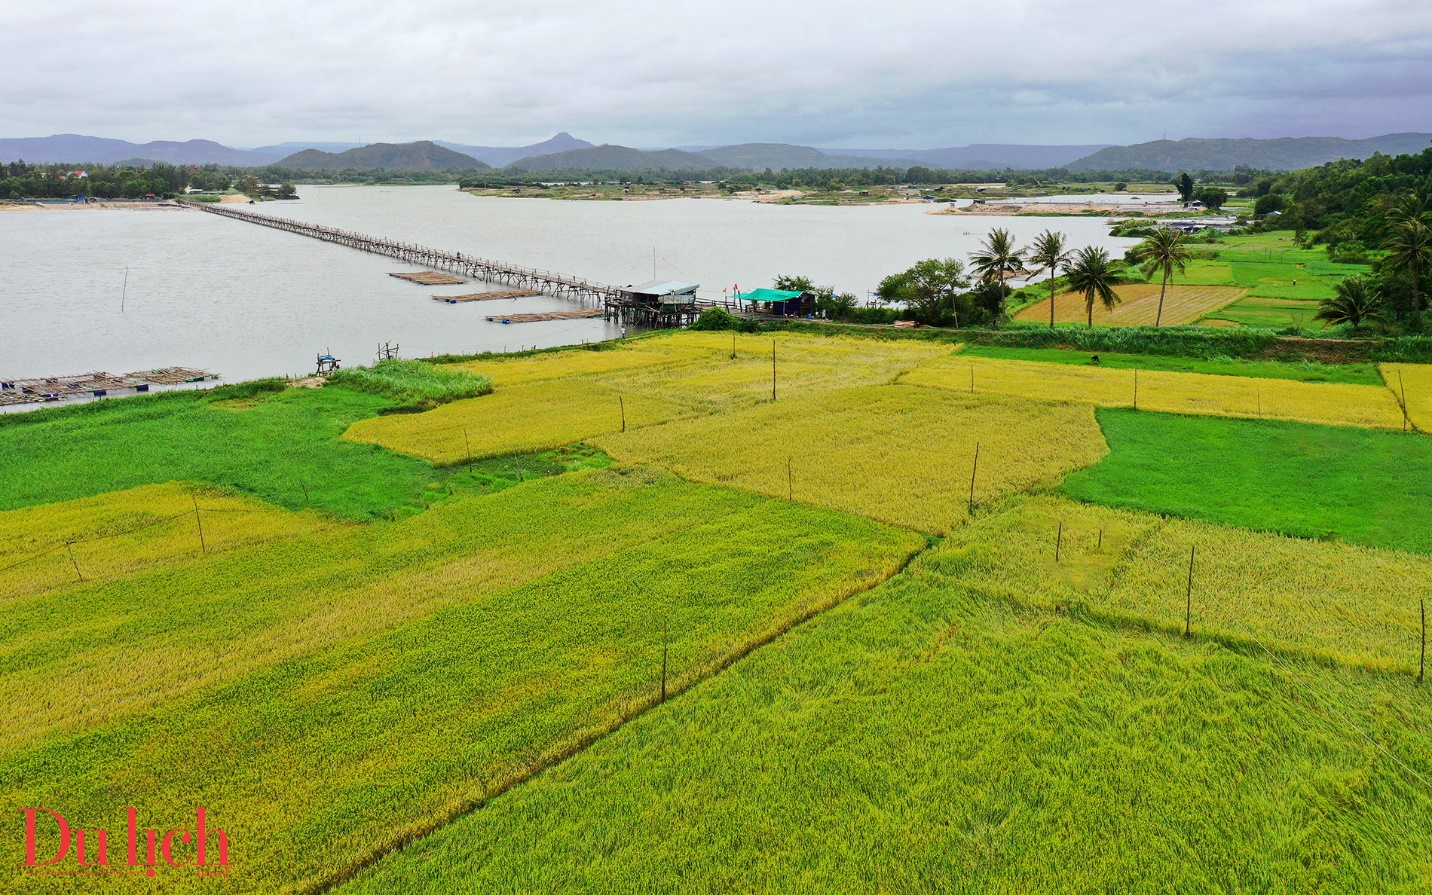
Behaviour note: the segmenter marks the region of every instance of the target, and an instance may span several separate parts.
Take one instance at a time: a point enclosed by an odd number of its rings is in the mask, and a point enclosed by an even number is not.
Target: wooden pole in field
[[[1062,518],[1059,523],[1056,539],[1056,551],[1055,560],[1056,564],[1059,563],[1060,559],[1062,543]]]
[[[1405,391],[1405,384],[1401,370],[1398,371],[1399,379],[1399,385],[1401,393],[1401,402],[1404,419],[1404,435],[1409,431],[1409,419]]]
[[[203,533],[201,514],[197,502],[197,495],[191,490],[191,498],[193,502],[194,510],[199,538],[201,542],[201,553],[207,553],[204,532]]]
[[[665,703],[667,696],[668,653],[669,651],[669,623],[664,623],[663,638],[661,689],[660,702]]]
[[[788,458],[788,499],[793,501],[793,470],[792,468],[793,458]]]
[[[1426,621],[1425,600],[1419,601],[1421,612],[1421,651],[1418,680],[1419,684],[1423,683],[1425,671],[1426,643]]]
[[[305,501],[306,505],[311,505],[311,499],[308,487],[305,481],[301,480],[300,484],[305,496]]]
[[[776,342],[773,338],[772,347],[772,400],[775,401],[777,396],[776,363]]]
[[[1191,545],[1187,588],[1186,593],[1186,613],[1185,630],[1184,635],[1186,639],[1191,635],[1191,591],[1193,580],[1196,545]]]
[[[975,370],[972,365],[970,368],[970,393],[973,394],[975,393]]]
[[[968,506],[968,514],[972,517],[974,506],[974,493],[980,447],[979,443],[977,442],[975,450],[970,484]]]
[[[72,542],[66,540],[66,545],[75,571],[80,582],[84,582],[85,579],[80,571],[73,551]]]
[[[1103,529],[1101,528],[1098,534],[1098,540],[1097,549],[1102,549],[1102,545]]]
[[[464,427],[463,429],[468,465],[472,465],[472,457],[467,427]]]
[[[621,431],[623,434],[626,430],[626,423],[624,411],[624,401],[623,397],[619,395],[619,405],[621,413]]]
[[[737,356],[737,336],[735,331],[733,329],[732,336],[732,349],[730,357],[733,361]]]
[[[1134,392],[1133,409],[1138,410],[1138,368],[1134,367]]]

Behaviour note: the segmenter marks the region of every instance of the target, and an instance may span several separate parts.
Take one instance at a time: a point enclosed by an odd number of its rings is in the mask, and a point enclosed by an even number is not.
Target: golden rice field
[[[1411,425],[1421,432],[1432,434],[1432,365],[1423,364],[1388,363],[1380,365],[1382,375],[1389,388],[1400,402],[1405,394],[1407,416]]]
[[[453,402],[420,414],[395,414],[358,421],[343,436],[352,441],[371,443],[445,464],[514,453],[532,452],[570,444],[590,437],[620,430],[624,413],[627,428],[641,427],[680,415],[688,409],[676,401],[625,391],[580,379],[560,379],[499,388],[487,396]]]
[[[977,503],[1029,488],[1054,484],[1065,471],[1093,464],[1108,452],[1091,407],[965,395],[901,386],[882,386],[840,390],[797,400],[770,402],[740,411],[689,419],[596,439],[594,443],[620,461],[664,467],[690,480],[721,484],[850,512],[932,534],[944,534],[966,519],[972,472],[976,472],[974,494]],[[980,448],[978,469],[973,468],[976,445]]]
[[[0,512],[0,599],[38,594],[74,584],[82,574],[87,582],[131,575],[156,564],[169,564],[231,550],[258,543],[344,527],[311,512],[294,513],[261,501],[209,487],[172,482],[74,500]],[[196,499],[200,514],[197,520],[194,513]],[[203,524],[202,542],[198,522]]]
[[[1245,295],[1248,290],[1237,287],[1170,284],[1164,300],[1162,325],[1177,325],[1194,323],[1207,314],[1227,306]],[[1126,326],[1153,325],[1157,317],[1160,283],[1122,285],[1115,290],[1122,300],[1112,311],[1105,309],[1102,303],[1096,301],[1092,319],[1095,325]],[[1071,292],[1055,297],[1055,323],[1086,323],[1088,319],[1084,296]],[[1047,323],[1049,319],[1049,298],[1018,311],[1014,318],[1022,321]]]
[[[1432,557],[1279,535],[1091,505],[1055,497],[1014,498],[951,537],[949,559],[981,587],[1015,601],[1052,609],[1075,600],[1102,614],[1148,623],[1168,632],[1183,632],[1191,548],[1194,555],[1191,627],[1196,634],[1383,671],[1417,673],[1420,599],[1432,599]]]
[[[1401,429],[1402,411],[1390,390],[1374,386],[1338,383],[1308,383],[1289,380],[1162,371],[1144,371],[962,356],[955,354],[928,361],[900,379],[901,383],[979,394],[995,394],[1114,407],[1136,406],[1140,409],[1173,413],[1275,419],[1330,425]]]

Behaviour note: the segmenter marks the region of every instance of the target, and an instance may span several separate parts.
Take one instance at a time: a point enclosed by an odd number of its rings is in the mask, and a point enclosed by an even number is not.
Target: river
[[[99,370],[121,373],[174,364],[212,370],[229,381],[311,372],[317,353],[330,351],[349,365],[371,362],[380,342],[396,342],[405,356],[543,347],[615,337],[617,329],[600,319],[505,325],[484,320],[497,307],[509,312],[569,309],[575,304],[548,296],[454,305],[432,301],[432,295],[479,291],[483,286],[423,287],[389,277],[388,272],[415,269],[390,259],[190,210],[90,208],[0,212],[0,379]],[[300,188],[300,200],[243,208],[623,285],[660,277],[700,283],[702,295],[720,297],[723,288],[768,286],[777,274],[801,274],[864,298],[883,277],[926,257],[967,257],[990,227],[1008,227],[1023,245],[1045,227],[1064,231],[1073,245],[1099,244],[1119,255],[1133,240],[1109,237],[1104,218],[932,216],[930,204],[837,207],[787,206],[707,199],[612,202],[473,197],[446,186],[376,187],[315,186]]]

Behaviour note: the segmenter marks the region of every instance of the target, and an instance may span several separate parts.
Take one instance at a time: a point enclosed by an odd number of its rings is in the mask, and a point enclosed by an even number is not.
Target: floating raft
[[[539,313],[523,313],[500,316],[487,316],[486,321],[506,324],[511,323],[525,323],[555,320],[586,319],[607,316],[607,311],[600,309],[590,309],[586,310],[562,311]]]
[[[464,284],[466,280],[438,271],[422,271],[420,272],[404,272],[390,273],[390,276],[423,285],[436,286]]]
[[[153,370],[134,372],[119,376],[104,372],[9,380],[0,380],[0,406],[56,401],[66,398],[85,396],[102,397],[125,391],[147,392],[152,385],[173,385],[217,379],[218,376],[202,370],[180,367],[166,367]]]
[[[532,289],[497,291],[450,296],[433,295],[433,299],[441,302],[452,303],[462,303],[516,298],[542,295],[543,291]]]

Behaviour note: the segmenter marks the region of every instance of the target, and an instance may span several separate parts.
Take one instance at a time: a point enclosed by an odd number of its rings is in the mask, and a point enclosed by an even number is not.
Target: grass
[[[1374,363],[1327,364],[1311,362],[1258,361],[1234,357],[1200,358],[1106,352],[1098,352],[1099,367],[1114,369],[1133,369],[1291,380],[1305,382],[1331,382],[1364,385],[1383,385],[1384,381]],[[960,350],[960,356],[1091,366],[1091,352],[1051,348],[1023,348],[977,345],[969,345]]]
[[[1081,500],[1311,538],[1331,538],[1354,544],[1432,554],[1432,481],[1424,472],[1432,466],[1432,439],[1398,433],[1267,421],[1263,422],[1100,409],[1097,416],[1111,451],[1102,462],[1065,478],[1063,492]]]
[[[1244,290],[1235,287],[1195,285],[1176,283],[1170,285],[1165,298],[1162,322],[1167,325],[1189,324],[1236,301],[1244,295]],[[1110,311],[1096,300],[1093,317],[1095,325],[1126,326],[1150,326],[1156,321],[1159,301],[1160,284],[1145,284],[1140,283],[1116,287],[1121,302]],[[1087,309],[1083,296],[1071,292],[1056,296],[1055,309],[1056,323],[1081,323],[1087,321]],[[1018,312],[1015,319],[1036,323],[1049,321],[1049,301],[1048,296]]]
[[[419,361],[394,358],[378,362],[373,366],[338,370],[329,377],[329,383],[390,398],[401,406],[424,409],[457,400],[481,396],[492,392],[492,381],[486,377]]]
[[[1402,429],[1402,413],[1393,394],[1385,387],[1337,383],[1319,383],[1153,370],[1149,371],[999,359],[957,353],[926,362],[900,379],[902,383],[958,391],[1094,404],[1105,407],[1127,407],[1176,413],[1301,421],[1328,425]]]
[[[180,820],[199,798],[234,841],[236,879],[248,893],[288,891],[341,874],[363,855],[375,853],[530,775],[651,704],[658,694],[664,629],[669,631],[670,688],[677,693],[796,621],[890,576],[926,539],[865,520],[636,470],[609,469],[533,482],[489,497],[455,501],[401,522],[343,528],[314,538],[290,538],[123,578],[72,586],[58,595],[11,602],[0,625],[0,791],[8,804],[65,805],[68,815],[105,823],[133,804],[158,825]],[[165,891],[205,891],[213,881],[176,873],[164,877]],[[8,891],[47,891],[45,878],[19,875]],[[21,861],[19,837],[0,844],[6,862]]]
[[[597,439],[595,444],[621,461],[659,466],[694,481],[717,483],[847,511],[940,536],[966,519],[976,445],[980,450],[974,496],[978,503],[1039,485],[1053,485],[1063,472],[1097,462],[1106,449],[1089,408],[983,396],[971,396],[898,386],[882,386],[842,390],[803,399],[778,400],[740,411],[675,422]]]
[[[1432,792],[1387,756],[1390,752],[1425,777],[1432,766],[1432,710],[1410,679],[1345,674],[1294,658],[1280,665],[1200,639],[1189,642],[1008,601],[969,581],[958,547],[927,553],[898,578],[833,610],[569,761],[382,862],[340,894],[485,892],[664,893],[868,891],[923,893],[1048,892],[1418,892],[1432,880]]]
[[[268,390],[230,387],[212,393],[178,392],[0,417],[0,510],[77,499],[177,480],[207,483],[291,509],[315,508],[337,517],[361,520],[420,510],[433,502],[472,493],[487,493],[532,477],[593,464],[589,458],[553,454],[449,470],[378,448],[340,439],[351,424],[394,408],[392,399],[341,388]]]

